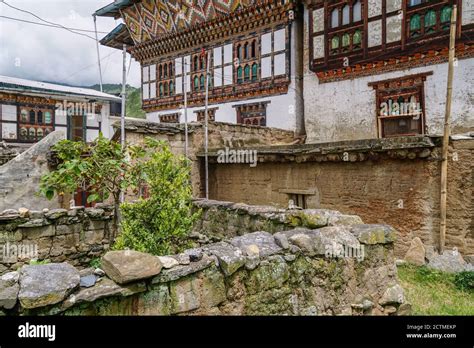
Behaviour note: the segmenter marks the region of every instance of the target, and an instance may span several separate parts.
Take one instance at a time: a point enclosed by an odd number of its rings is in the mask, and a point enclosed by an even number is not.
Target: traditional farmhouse
[[[119,0],[97,11],[95,15],[121,18],[125,21],[103,39],[102,44],[121,49],[125,43],[129,51],[142,65],[143,107],[150,122],[183,122],[184,89],[187,95],[189,121],[202,121],[204,117],[205,83],[207,55],[210,55],[209,120],[274,127],[307,133],[307,143],[414,135],[441,135],[445,110],[449,32],[453,4],[458,5],[454,91],[452,105],[453,133],[461,133],[474,129],[472,86],[474,17],[472,0],[340,0],[274,1],[262,0],[204,1],[200,2],[148,0],[139,1]]]
[[[204,115],[207,62],[210,54],[209,119],[215,121],[275,127],[301,132],[303,125],[303,101],[301,72],[303,27],[301,21],[295,21],[298,12],[294,1],[242,0],[167,1],[157,0],[145,0],[141,1],[119,0],[97,11],[96,15],[123,19],[125,23],[120,25],[100,41],[104,45],[121,49],[123,44],[127,44],[129,52],[142,64],[143,109],[147,112],[147,120],[172,123],[183,122],[184,91],[187,90],[188,121],[203,121]]]
[[[4,76],[0,76],[0,140],[9,143],[35,143],[54,130],[63,130],[67,135],[68,139],[76,140],[93,141],[101,131],[106,137],[112,137],[113,131],[110,116],[115,114],[120,115],[121,98],[94,90],[33,81]]]
[[[308,0],[305,9],[304,107],[305,111],[305,126],[309,142],[317,142],[379,138],[407,135],[442,135],[445,111],[448,67],[448,52],[451,15],[454,3],[458,6],[456,41],[456,55],[452,105],[452,132],[461,133],[474,129],[473,83],[474,57],[474,0],[380,0],[334,1]]]

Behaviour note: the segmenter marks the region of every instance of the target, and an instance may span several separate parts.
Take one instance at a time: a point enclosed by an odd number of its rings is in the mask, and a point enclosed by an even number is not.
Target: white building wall
[[[448,64],[446,63],[402,70],[370,76],[320,84],[316,74],[309,70],[309,51],[308,42],[309,14],[305,8],[304,23],[304,52],[303,56],[304,72],[304,104],[305,126],[308,143],[377,138],[376,92],[368,83],[426,72],[433,72],[432,76],[427,76],[424,86],[425,98],[425,120],[429,135],[442,135],[445,111]],[[453,89],[452,110],[452,132],[463,131],[474,128],[474,95],[473,91],[474,81],[474,58],[458,60],[455,70]],[[372,0],[372,8],[376,10],[379,1]],[[390,35],[398,39],[398,31],[391,31]]]

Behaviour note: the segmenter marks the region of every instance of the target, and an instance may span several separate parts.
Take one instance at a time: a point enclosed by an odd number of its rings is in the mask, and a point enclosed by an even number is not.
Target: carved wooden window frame
[[[373,87],[376,93],[376,114],[377,132],[379,138],[424,135],[426,132],[425,96],[424,87],[424,83],[427,77],[433,74],[433,71],[423,73],[405,76],[397,78],[368,83],[369,87]],[[420,105],[421,109],[421,113],[417,112],[412,112],[387,115],[382,115],[382,103],[392,100],[397,100],[402,97],[405,103],[411,102],[408,97],[415,96],[416,100]],[[386,121],[391,122],[397,120],[419,120],[417,132],[398,133],[389,135],[385,134],[384,125]]]
[[[197,122],[204,122],[205,120],[205,109],[201,109],[193,111],[197,117]],[[214,107],[212,108],[208,108],[208,121],[211,122],[215,122],[215,116],[216,112],[218,109],[218,107]]]
[[[156,98],[165,98],[174,95],[176,90],[175,81],[176,74],[175,63],[175,59],[167,59],[169,60],[160,61],[156,66]]]
[[[39,141],[54,130],[55,118],[55,108],[51,106],[43,105],[36,105],[19,103],[17,106],[17,140],[20,142],[24,142],[33,143]],[[45,113],[50,111],[51,115],[51,122],[47,123],[45,121]],[[26,123],[22,117],[22,110],[27,110]],[[34,115],[35,122],[31,123],[30,114],[33,111]],[[42,119],[39,123],[39,112],[43,113],[42,114]],[[25,138],[22,134],[24,128],[27,133]],[[42,136],[38,137],[38,132],[42,132]],[[34,136],[30,136],[31,132],[32,131],[34,132]]]
[[[160,120],[160,123],[179,123],[180,115],[181,115],[178,111],[177,113],[163,114],[159,116]]]
[[[253,125],[262,126],[266,126],[266,113],[267,106],[271,101],[266,101],[262,102],[252,103],[233,105],[236,110],[236,124]]]
[[[234,52],[234,80],[236,85],[252,83],[260,80],[260,39],[259,35],[254,35],[245,39],[234,42],[233,46]],[[257,73],[253,74],[255,63],[257,68]],[[247,79],[246,75],[247,67],[249,72]]]

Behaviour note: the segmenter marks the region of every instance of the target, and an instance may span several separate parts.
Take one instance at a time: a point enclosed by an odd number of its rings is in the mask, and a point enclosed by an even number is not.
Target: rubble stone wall
[[[388,226],[359,224],[350,226],[333,226],[316,229],[301,228],[280,232],[273,235],[267,232],[254,232],[186,251],[180,255],[157,256],[131,251],[111,251],[103,257],[100,269],[86,269],[79,271],[67,263],[25,266],[18,271],[9,273],[0,278],[0,311],[8,315],[342,315],[401,315],[410,313],[410,305],[406,303],[402,288],[398,283],[393,253],[394,229]],[[47,285],[42,277],[49,273]]]
[[[87,267],[92,259],[102,256],[109,247],[111,238],[113,209],[107,206],[88,208],[78,207],[70,210],[62,209],[56,209],[40,211],[32,211],[25,209],[15,210],[11,209],[0,212],[0,275],[10,270],[15,270],[34,259],[52,262],[62,262],[66,260],[74,266]]]

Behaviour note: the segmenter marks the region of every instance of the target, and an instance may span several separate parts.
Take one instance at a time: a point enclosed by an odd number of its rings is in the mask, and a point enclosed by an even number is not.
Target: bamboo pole
[[[451,114],[451,110],[454,68],[455,48],[457,13],[457,6],[454,4],[451,18],[449,52],[449,62],[447,88],[446,104],[442,152],[441,175],[440,200],[440,237],[439,252],[442,253],[445,247],[446,231],[447,199],[447,181],[448,159],[448,153],[450,133]]]
[[[205,98],[205,124],[204,128],[205,132],[205,185],[205,198],[209,200],[209,174],[208,153],[208,123],[209,119],[208,112],[208,108],[209,86],[210,73],[211,53],[209,50],[207,58],[206,75]]]

